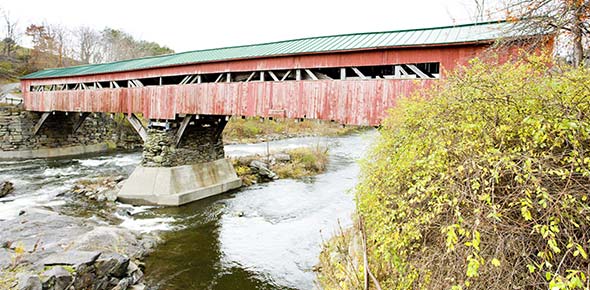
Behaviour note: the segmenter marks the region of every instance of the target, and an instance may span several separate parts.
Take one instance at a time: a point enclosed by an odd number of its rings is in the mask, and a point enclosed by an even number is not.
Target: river
[[[352,189],[357,181],[359,170],[356,162],[366,151],[377,132],[371,131],[343,137],[315,137],[297,138],[254,144],[225,145],[226,156],[242,156],[304,146],[328,145],[329,149],[329,163],[325,173],[301,180],[284,179],[255,185],[179,207],[141,207],[117,204],[117,208],[132,213],[132,215],[118,214],[114,222],[124,227],[142,231],[160,231],[163,241],[145,261],[147,283],[165,289],[308,289],[317,288],[313,266],[317,263],[322,241],[332,236],[338,229],[350,226],[354,203]],[[101,219],[100,204],[80,202],[80,198],[67,193],[76,181],[84,178],[108,175],[128,175],[142,158],[139,152],[88,156],[71,159],[12,161],[0,162],[0,180],[11,180],[15,185],[17,194],[0,199],[0,219],[9,219],[32,206],[40,206],[68,214]]]

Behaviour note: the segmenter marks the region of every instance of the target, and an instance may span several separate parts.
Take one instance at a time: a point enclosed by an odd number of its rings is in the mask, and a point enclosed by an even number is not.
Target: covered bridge
[[[25,110],[41,112],[34,134],[52,114],[76,115],[75,131],[90,113],[124,113],[145,142],[143,160],[123,186],[118,199],[134,203],[179,205],[238,187],[242,184],[229,161],[225,159],[221,134],[230,116],[248,116],[329,120],[351,125],[378,125],[400,96],[428,86],[444,76],[446,72],[476,56],[505,34],[507,22],[487,22],[434,28],[315,37],[251,45],[202,50],[101,64],[43,70],[26,76],[21,79]]]
[[[487,22],[443,27],[327,36],[195,51],[114,62],[43,70],[24,76],[21,81],[26,110],[42,112],[74,112],[141,113],[144,118],[154,120],[174,120],[187,114],[221,115],[300,118],[331,120],[344,124],[365,125],[377,125],[384,118],[387,108],[394,106],[397,98],[417,88],[424,87],[444,76],[445,72],[477,55],[504,34],[508,22]]]

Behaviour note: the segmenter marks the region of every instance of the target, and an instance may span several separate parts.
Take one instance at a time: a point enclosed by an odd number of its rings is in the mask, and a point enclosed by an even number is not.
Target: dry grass
[[[299,178],[316,175],[325,171],[328,161],[328,151],[327,147],[316,146],[318,147],[306,147],[294,149],[285,152],[291,156],[291,159],[289,162],[275,164],[270,168],[277,173],[280,178]]]
[[[244,119],[236,118],[231,118],[223,133],[223,137],[226,142],[233,143],[251,143],[260,142],[264,140],[273,140],[293,137],[310,136],[339,136],[357,132],[366,128],[358,126],[349,126],[343,127],[342,125],[332,122],[312,120],[306,120],[302,122],[293,119],[267,120],[261,122],[259,118],[248,118]]]

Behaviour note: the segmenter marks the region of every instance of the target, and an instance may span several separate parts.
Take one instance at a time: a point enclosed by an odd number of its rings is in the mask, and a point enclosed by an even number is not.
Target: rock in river
[[[0,190],[0,198],[1,198],[13,192],[14,190],[14,188],[13,183],[12,183],[9,181],[5,181],[1,183]]]
[[[263,162],[258,160],[253,160],[249,165],[249,166],[252,170],[254,172],[260,176],[261,177],[269,179],[278,179],[278,178],[277,174],[270,170],[267,165]]]

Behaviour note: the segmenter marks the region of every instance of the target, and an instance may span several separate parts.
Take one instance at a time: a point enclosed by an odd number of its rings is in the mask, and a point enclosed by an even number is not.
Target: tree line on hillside
[[[22,30],[17,20],[11,17],[8,11],[0,9],[2,40],[0,44],[0,80],[13,80],[22,75],[45,68],[64,67],[75,65],[110,62],[134,58],[173,53],[172,49],[154,42],[136,39],[128,33],[120,30],[107,27],[99,30],[84,26],[73,28],[51,23],[29,24]],[[25,41],[30,44],[31,48],[25,48],[20,45]]]

